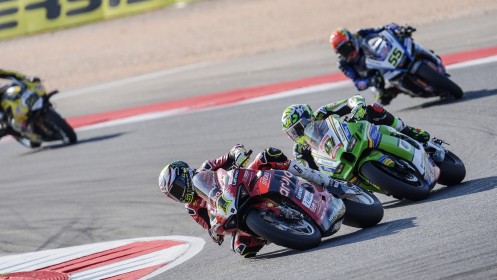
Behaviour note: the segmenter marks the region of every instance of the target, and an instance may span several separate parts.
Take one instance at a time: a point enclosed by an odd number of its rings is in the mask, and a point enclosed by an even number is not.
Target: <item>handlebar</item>
[[[47,98],[50,98],[54,95],[60,92],[58,90],[54,90],[48,93],[47,94]]]

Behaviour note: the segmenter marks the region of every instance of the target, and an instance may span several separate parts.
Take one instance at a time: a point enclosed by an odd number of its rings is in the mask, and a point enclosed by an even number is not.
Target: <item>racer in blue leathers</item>
[[[385,84],[381,74],[377,69],[368,69],[366,65],[364,51],[361,47],[362,41],[365,37],[371,34],[378,33],[386,29],[390,30],[397,34],[401,33],[405,36],[410,36],[414,29],[408,26],[400,26],[394,23],[390,23],[386,25],[378,28],[367,28],[359,30],[354,34],[344,28],[339,28],[332,33],[330,37],[330,45],[335,50],[338,55],[338,60],[339,68],[348,78],[352,79],[356,88],[360,91],[364,90],[370,87],[375,87],[379,93],[376,100],[383,105],[388,105],[393,98],[402,91],[394,87],[385,88]]]

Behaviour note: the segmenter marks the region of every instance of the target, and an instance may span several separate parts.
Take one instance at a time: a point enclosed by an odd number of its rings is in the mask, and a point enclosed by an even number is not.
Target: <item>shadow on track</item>
[[[497,89],[493,89],[495,90],[481,90],[477,91],[465,92],[465,93],[462,99],[456,100],[437,100],[428,102],[418,105],[398,110],[396,111],[398,112],[402,112],[416,110],[430,107],[435,106],[440,106],[469,101],[476,99],[483,98],[495,95],[497,95]]]
[[[79,139],[75,144],[69,145],[61,143],[55,144],[49,144],[36,149],[31,150],[25,153],[24,154],[24,155],[28,155],[37,153],[48,150],[52,150],[64,148],[68,148],[72,146],[86,144],[86,143],[97,142],[111,139],[122,135],[126,133],[113,133],[115,134],[110,134],[106,135],[93,137],[84,139]]]
[[[415,202],[406,200],[396,200],[383,203],[383,207],[386,209],[401,207],[407,205],[421,204],[456,197],[487,191],[491,190],[497,187],[497,176],[490,177],[477,179],[460,183],[460,184],[448,187],[444,186],[443,187],[432,190],[429,197],[424,200]]]
[[[309,250],[301,251],[290,249],[283,249],[258,255],[253,259],[263,259],[276,258],[308,252],[322,250],[370,240],[384,236],[396,234],[402,230],[415,227],[415,217],[411,217],[398,220],[381,223],[375,226],[350,233],[334,237],[334,236],[329,237],[322,240],[321,244],[317,247]]]

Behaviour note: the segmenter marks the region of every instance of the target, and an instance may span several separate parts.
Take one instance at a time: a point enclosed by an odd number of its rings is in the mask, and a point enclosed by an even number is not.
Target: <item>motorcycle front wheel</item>
[[[318,228],[311,220],[306,218],[299,220],[290,220],[280,216],[270,211],[258,209],[252,209],[247,214],[245,220],[246,225],[255,233],[262,238],[275,244],[285,247],[298,250],[306,250],[318,246],[321,241],[321,234]]]
[[[342,199],[345,205],[346,209],[343,224],[353,227],[361,228],[365,228],[373,226],[379,223],[382,219],[384,215],[384,210],[382,205],[378,198],[372,193],[366,190],[362,190],[362,194],[356,196],[352,198],[346,198]]]
[[[57,112],[52,109],[48,109],[44,115],[44,119],[43,124],[58,135],[59,140],[66,144],[73,144],[77,142],[77,136],[74,130]]]
[[[386,191],[390,195],[399,199],[406,199],[414,201],[417,201],[425,199],[429,196],[430,190],[430,186],[427,184],[414,173],[401,173],[394,169],[377,162],[368,161],[361,166],[361,173],[368,181]]]
[[[448,186],[459,184],[465,178],[466,172],[465,166],[461,159],[453,153],[447,150],[444,160],[440,163],[438,165],[440,169],[440,176],[437,183]]]

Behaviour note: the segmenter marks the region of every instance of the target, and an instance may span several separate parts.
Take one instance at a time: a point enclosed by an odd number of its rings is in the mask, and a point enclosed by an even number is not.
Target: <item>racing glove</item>
[[[358,78],[360,79],[355,79],[354,82],[355,87],[360,91],[367,89],[370,85],[370,79],[366,78]]]
[[[213,242],[219,244],[217,245],[221,245],[224,241],[224,235],[220,235],[214,232],[215,231],[211,228],[209,228],[208,231],[209,235],[213,241]]]
[[[26,76],[25,79],[25,81],[32,83],[40,83],[41,81],[42,80],[38,77],[34,76]]]
[[[234,162],[233,166],[243,168],[248,164],[250,160],[250,156],[252,152],[252,150],[247,151],[243,145],[239,144],[237,144],[231,149],[229,153],[229,156]]]
[[[417,30],[414,27],[407,25],[403,26],[402,26],[395,32],[401,34],[403,36],[407,37],[411,37],[412,33],[413,33]]]
[[[349,120],[362,120],[364,117],[366,113],[366,110],[365,105],[359,105],[354,108],[351,113],[351,118],[350,116]]]
[[[363,119],[366,113],[366,106],[364,97],[360,95],[355,95],[347,100],[349,108],[351,108],[351,112],[349,120],[359,120]]]

